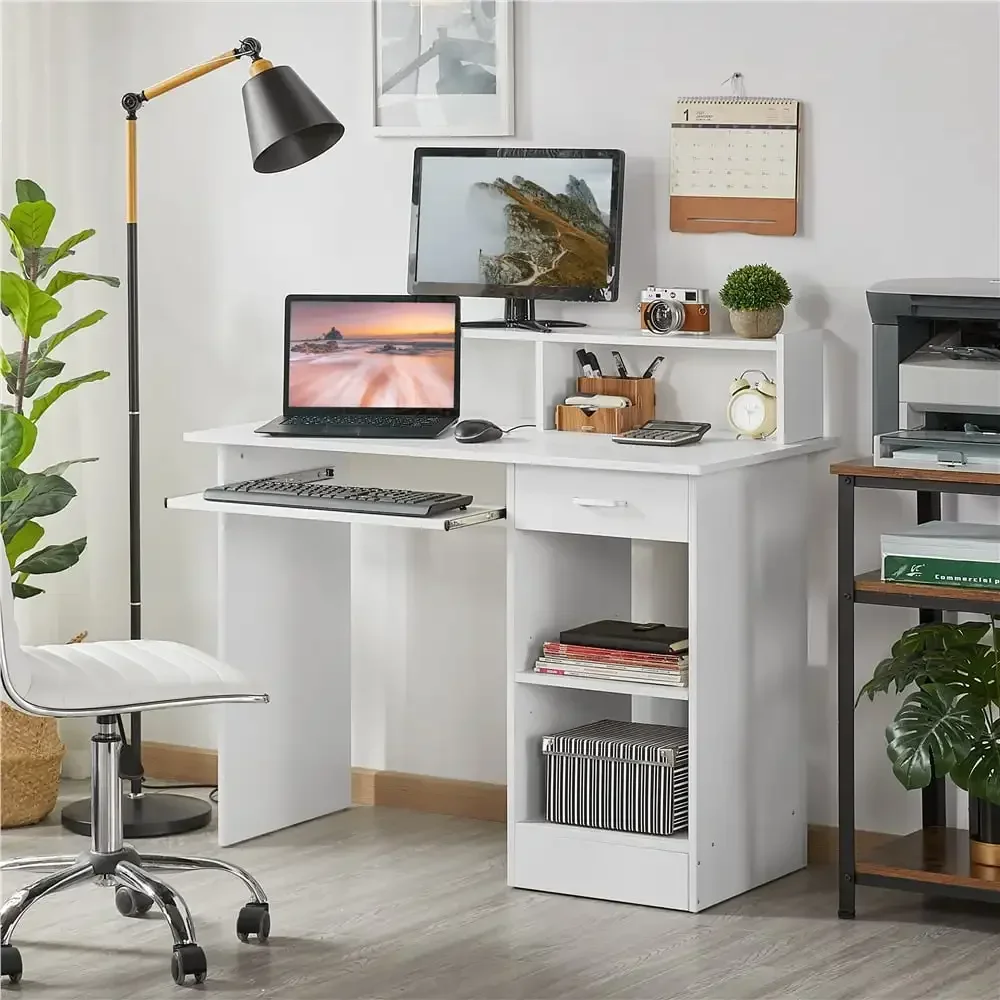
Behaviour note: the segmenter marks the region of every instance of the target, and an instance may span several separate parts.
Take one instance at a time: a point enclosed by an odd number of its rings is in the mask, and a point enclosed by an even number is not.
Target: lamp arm
[[[140,474],[139,339],[137,232],[137,112],[144,103],[244,57],[252,59],[251,75],[271,68],[271,63],[261,58],[261,44],[255,39],[247,36],[235,48],[140,91],[125,94],[121,102],[126,114],[126,223],[127,245],[127,326],[129,500],[129,574],[130,638],[142,638],[141,607],[141,499]],[[133,773],[128,775],[132,796],[142,795],[141,714],[132,712],[130,742],[135,749]]]

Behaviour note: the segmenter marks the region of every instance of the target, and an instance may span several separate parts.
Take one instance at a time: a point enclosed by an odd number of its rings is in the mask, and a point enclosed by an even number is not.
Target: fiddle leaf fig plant
[[[887,753],[897,779],[907,790],[927,787],[933,780],[947,776],[973,796],[1000,806],[1000,617],[991,617],[988,622],[930,623],[908,629],[893,646],[890,655],[876,666],[872,678],[862,688],[857,700],[866,695],[870,699],[893,688],[898,693],[910,691],[886,732]]]
[[[96,234],[88,228],[53,246],[46,244],[57,211],[40,186],[32,180],[19,179],[15,185],[17,203],[9,213],[0,215],[18,269],[0,271],[0,310],[17,330],[17,348],[10,352],[0,348],[0,373],[8,395],[0,405],[0,530],[12,576],[14,597],[29,598],[45,591],[27,580],[31,577],[60,572],[77,563],[86,545],[86,537],[37,548],[46,533],[38,519],[62,511],[77,493],[63,474],[75,463],[96,461],[94,457],[65,461],[36,472],[23,469],[37,442],[39,421],[61,397],[82,385],[106,379],[110,372],[97,370],[51,383],[61,376],[66,365],[52,354],[66,338],[101,321],[107,313],[98,308],[42,339],[46,326],[59,318],[63,307],[56,294],[81,281],[94,281],[117,288],[120,283],[117,277],[59,269],[42,285],[55,265],[76,253],[76,247]]]

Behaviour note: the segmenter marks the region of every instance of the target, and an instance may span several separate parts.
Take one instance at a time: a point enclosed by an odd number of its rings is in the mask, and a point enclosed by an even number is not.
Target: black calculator
[[[614,436],[612,440],[616,443],[642,445],[679,446],[697,443],[711,427],[711,423],[661,420],[651,420],[642,426]]]

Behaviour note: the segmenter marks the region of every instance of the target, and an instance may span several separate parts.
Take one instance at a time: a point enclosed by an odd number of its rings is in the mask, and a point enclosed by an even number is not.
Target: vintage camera
[[[708,291],[703,289],[662,288],[654,286],[649,286],[641,292],[640,313],[640,325],[643,330],[653,334],[662,335],[680,332],[696,334],[708,334],[710,325]]]

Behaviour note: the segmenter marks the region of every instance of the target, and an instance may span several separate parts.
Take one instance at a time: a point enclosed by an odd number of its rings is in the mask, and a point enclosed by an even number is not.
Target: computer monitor
[[[615,301],[618,294],[625,154],[619,149],[416,148],[414,162],[408,284],[410,292],[506,298],[504,320],[470,323],[464,326],[513,326],[536,330],[559,326],[585,326],[577,322],[535,320],[535,299],[593,302]]]
[[[377,410],[385,413],[457,416],[459,408],[460,315],[457,297],[290,295],[286,297],[284,415]]]

